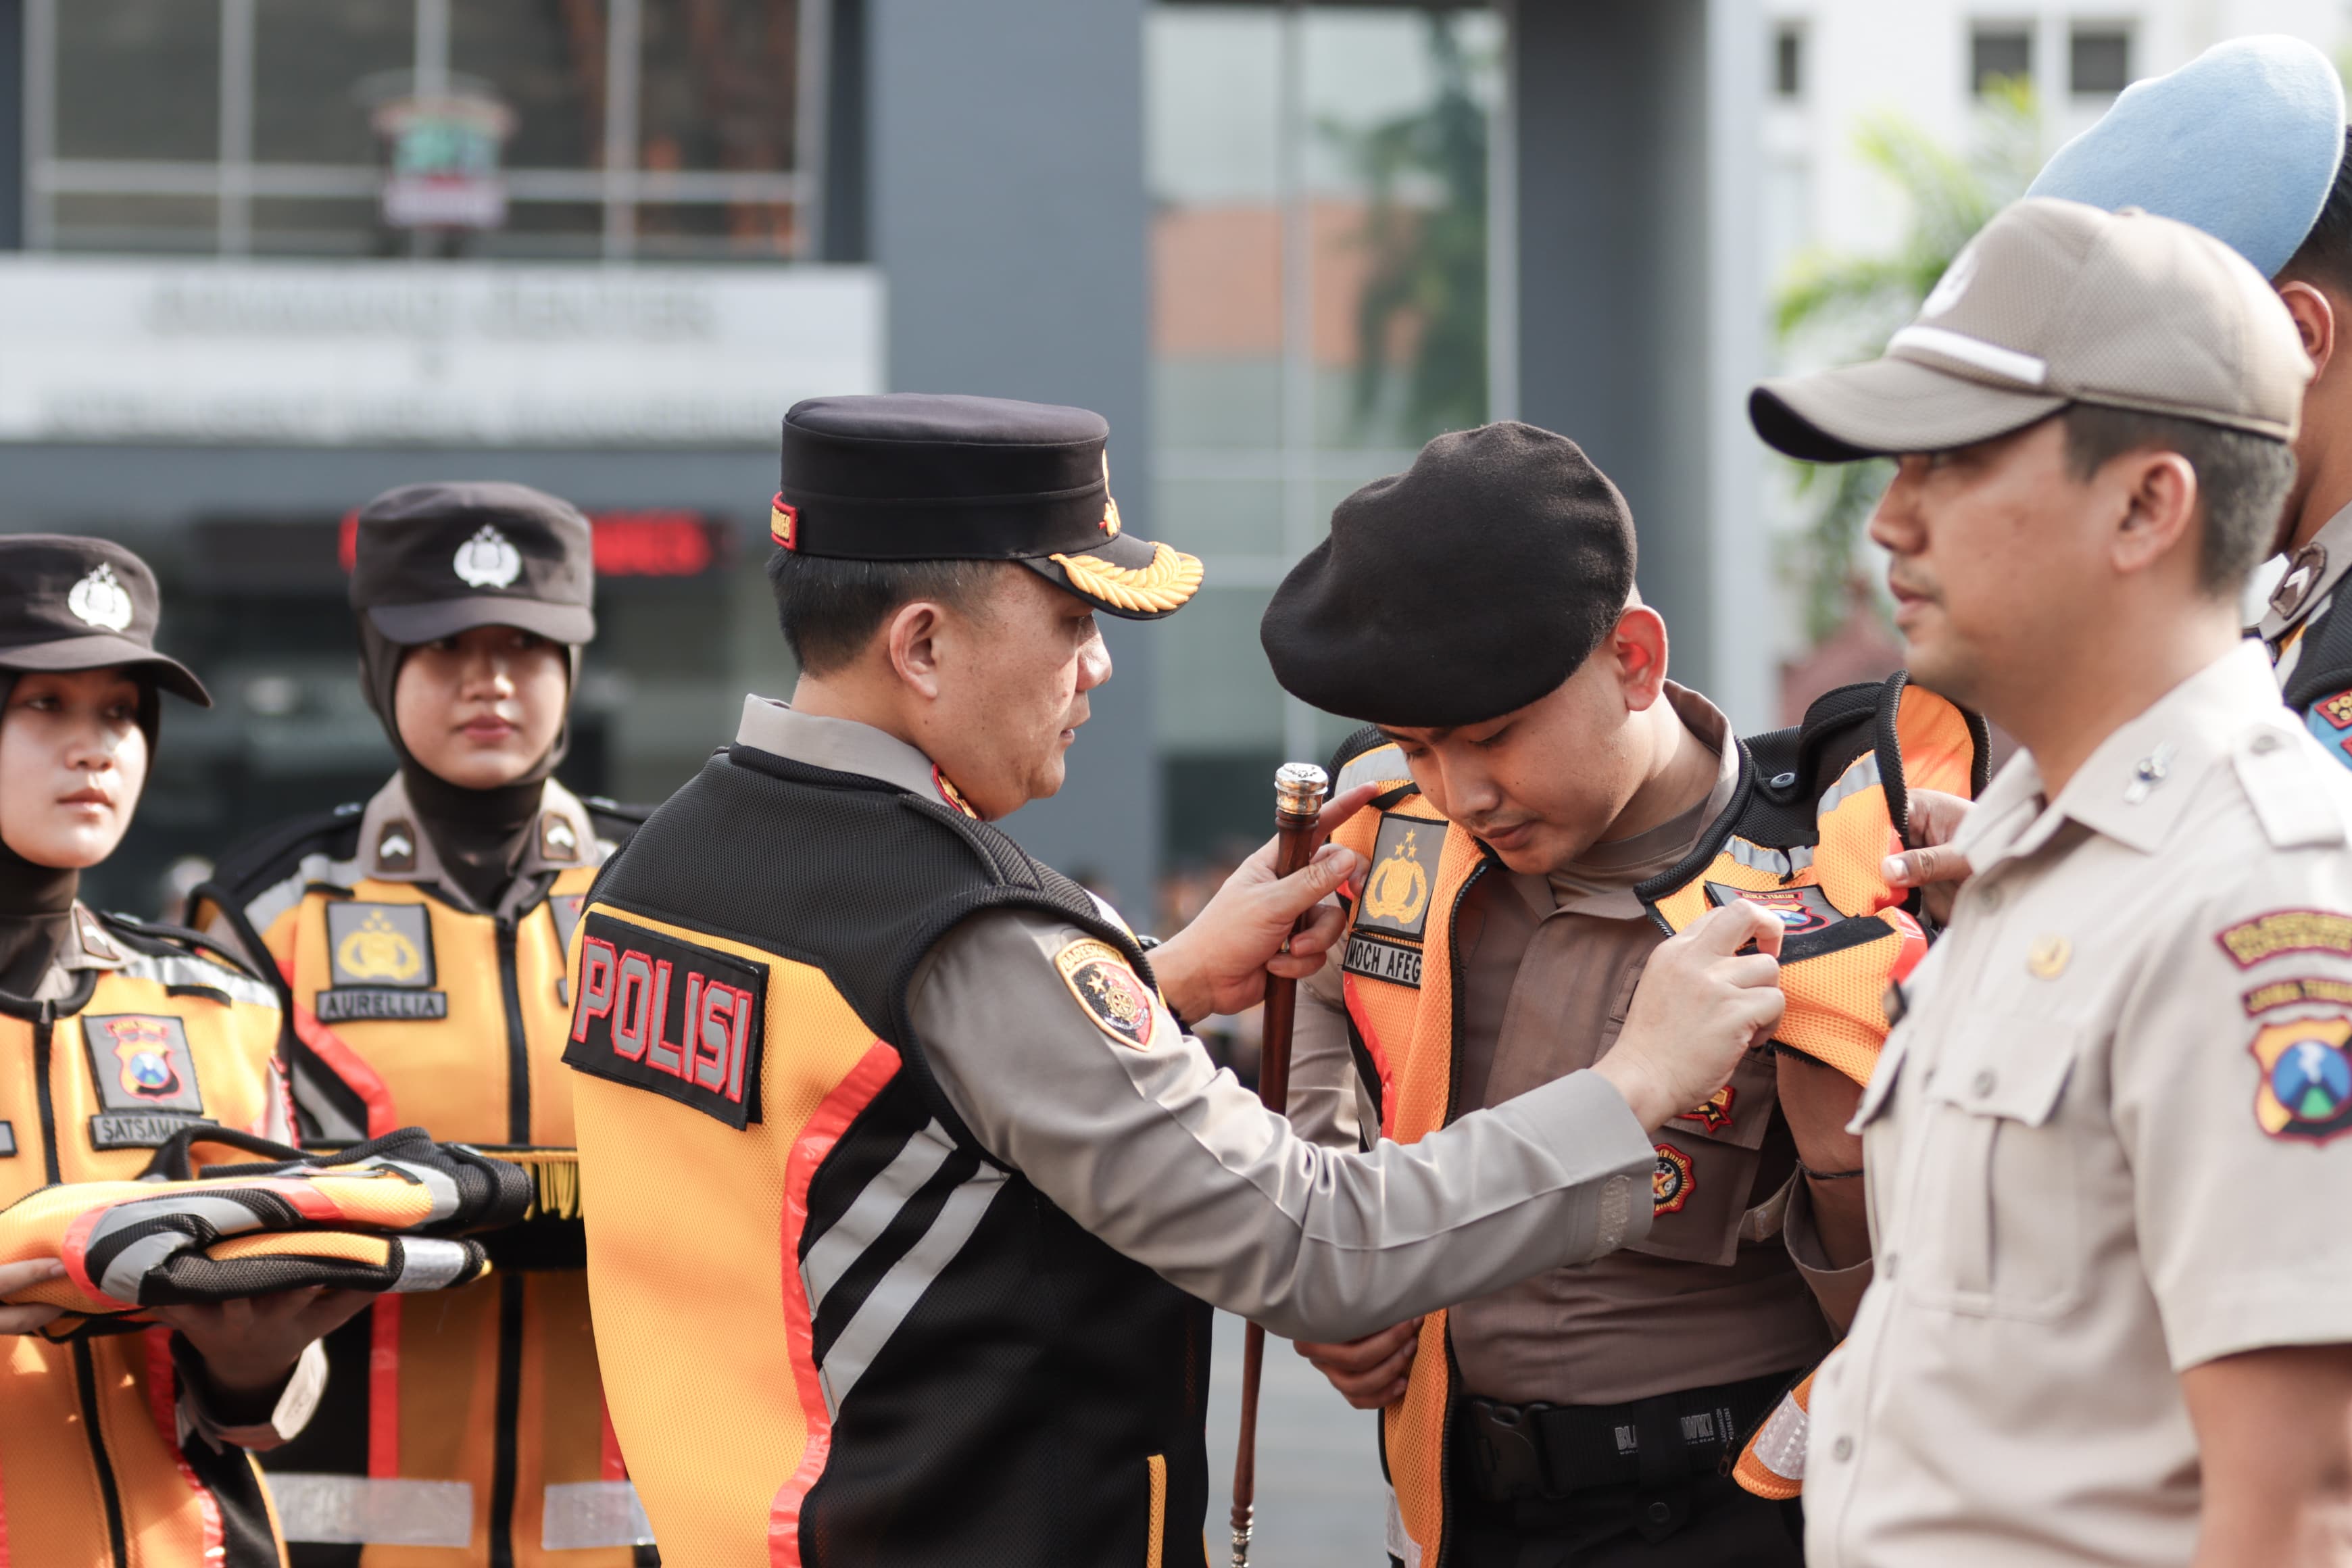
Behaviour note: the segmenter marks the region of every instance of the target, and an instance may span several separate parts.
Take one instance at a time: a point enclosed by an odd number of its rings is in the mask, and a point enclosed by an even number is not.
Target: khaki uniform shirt
[[[1584,1267],[1558,1268],[1454,1306],[1448,1324],[1465,1392],[1513,1404],[1615,1404],[1809,1366],[1830,1347],[1830,1329],[1782,1235],[1787,1207],[1797,1190],[1790,1154],[1766,1155],[1748,1191],[1696,1194],[1717,1215],[1719,1247],[1706,1259],[1629,1248]],[[1632,889],[1681,861],[1730,800],[1738,766],[1725,717],[1700,695],[1670,683],[1667,694],[1686,726],[1722,758],[1715,788],[1703,803],[1640,836],[1593,846],[1580,862],[1551,877],[1491,873],[1470,889],[1456,922],[1463,973],[1458,1105],[1489,1107],[1592,1064],[1614,1044],[1649,955],[1664,939]],[[1328,1143],[1356,1147],[1360,1128],[1379,1124],[1369,1105],[1359,1103],[1339,973],[1332,965],[1303,985],[1294,1039],[1290,1110],[1302,1130]],[[1733,1081],[1750,1100],[1770,1112],[1771,1060],[1759,1051]],[[1822,1266],[1822,1290],[1858,1296],[1869,1266],[1836,1273]],[[1795,1238],[1810,1241],[1809,1215],[1801,1213]]]
[[[1182,1289],[1290,1338],[1349,1339],[1545,1268],[1593,1258],[1648,1232],[1651,1142],[1614,1087],[1591,1072],[1573,1074],[1412,1146],[1342,1153],[1310,1143],[1219,1068],[1158,1001],[1143,1045],[1112,1037],[1076,999],[1055,958],[1091,934],[1045,913],[1011,910],[976,914],[940,941],[909,981],[908,1008],[929,1071],[974,1137],[1087,1230]],[[812,765],[877,779],[929,798],[954,800],[923,753],[877,729],[748,700],[740,742]]]
[[[1955,842],[1974,867],[1949,928],[1907,984],[1906,1010],[1861,1106],[1878,1271],[1849,1337],[1815,1385],[1805,1472],[1808,1561],[1817,1568],[2187,1564],[2194,1551],[2200,1511],[2199,1453],[2177,1374],[2215,1358],[2262,1347],[2352,1341],[2352,1237],[2342,1221],[2352,1166],[2352,783],[2279,705],[2260,647],[2242,644],[2111,735],[2050,803],[2031,754],[2020,752],[1991,784]]]

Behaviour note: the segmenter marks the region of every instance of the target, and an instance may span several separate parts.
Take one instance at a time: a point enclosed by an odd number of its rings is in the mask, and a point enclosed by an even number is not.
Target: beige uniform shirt
[[[1766,1149],[1735,1193],[1703,1184],[1696,1198],[1713,1212],[1705,1258],[1642,1243],[1583,1267],[1555,1269],[1454,1306],[1448,1324],[1465,1392],[1513,1404],[1609,1405],[1810,1366],[1830,1347],[1830,1330],[1782,1232],[1793,1184],[1793,1147]],[[1466,1110],[1493,1105],[1591,1065],[1613,1046],[1651,952],[1664,939],[1632,889],[1682,860],[1732,795],[1738,764],[1725,717],[1700,695],[1672,684],[1667,692],[1686,726],[1722,758],[1716,787],[1702,804],[1644,834],[1592,847],[1582,860],[1552,877],[1489,873],[1469,890],[1457,921],[1462,1005],[1458,1104]],[[1302,1131],[1328,1143],[1357,1146],[1359,1130],[1378,1121],[1359,1102],[1339,973],[1334,964],[1303,985],[1294,1040],[1290,1108]],[[1735,1102],[1771,1116],[1773,1065],[1760,1050],[1734,1077]],[[1824,1293],[1866,1282],[1867,1264],[1842,1274],[1822,1268]]]
[[[921,961],[909,983],[908,1008],[929,1073],[975,1139],[1088,1231],[1185,1291],[1292,1338],[1350,1338],[1445,1303],[1459,1288],[1484,1291],[1541,1268],[1591,1259],[1648,1232],[1651,1142],[1616,1089],[1592,1072],[1576,1073],[1408,1148],[1343,1153],[1310,1143],[1219,1068],[1158,1001],[1141,1043],[1110,1035],[1076,998],[1055,959],[1092,933],[1034,910],[979,913],[953,930]],[[934,799],[948,798],[930,762],[914,748],[870,726],[801,713],[758,697],[747,701],[739,742],[812,765],[877,779]]]
[[[1906,985],[1907,1005],[1861,1106],[1878,1273],[1852,1331],[1816,1384],[1805,1469],[1808,1562],[1815,1568],[2187,1564],[2193,1553],[2200,1510],[2199,1456],[2177,1374],[2211,1359],[2260,1347],[2352,1341],[2352,1236],[2342,1221],[2352,1170],[2352,782],[2280,708],[2261,647],[2245,643],[2108,737],[2051,803],[2030,754],[2019,753],[1992,784],[1956,841],[1975,868],[1949,928]]]

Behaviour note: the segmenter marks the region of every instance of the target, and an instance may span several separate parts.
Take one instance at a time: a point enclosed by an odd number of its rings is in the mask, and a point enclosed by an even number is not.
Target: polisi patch
[[[202,1112],[203,1099],[183,1020],[171,1016],[116,1015],[85,1016],[81,1023],[102,1110],[109,1112]]]
[[[1366,874],[1355,921],[1355,931],[1418,944],[1423,936],[1438,864],[1448,825],[1437,820],[1385,813],[1375,842],[1370,868]]]
[[[1656,1157],[1653,1179],[1654,1212],[1659,1215],[1678,1213],[1685,1207],[1696,1188],[1692,1159],[1688,1154],[1671,1144],[1660,1142],[1653,1146]]]
[[[1150,992],[1117,948],[1091,938],[1070,942],[1055,955],[1055,965],[1069,990],[1091,1020],[1114,1040],[1139,1049],[1148,1048],[1155,1029],[1155,1007]]]
[[[723,952],[676,939],[596,911],[585,918],[572,1026],[562,1060],[580,1071],[670,1098],[740,1131],[758,1117],[767,972],[764,967]]]
[[[2248,1048],[2262,1070],[2254,1107],[2257,1124],[2269,1137],[2326,1142],[2352,1130],[2352,1057],[2347,1057],[2347,1043],[2352,1041],[2352,1017],[2339,1016],[2297,1019],[2260,1028]]]

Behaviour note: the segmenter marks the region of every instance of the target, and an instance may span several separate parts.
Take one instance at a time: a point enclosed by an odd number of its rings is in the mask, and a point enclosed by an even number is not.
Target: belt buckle
[[[1549,1489],[1549,1481],[1534,1418],[1542,1406],[1510,1406],[1480,1398],[1468,1401],[1480,1466],[1490,1500],[1503,1502],[1542,1497]]]

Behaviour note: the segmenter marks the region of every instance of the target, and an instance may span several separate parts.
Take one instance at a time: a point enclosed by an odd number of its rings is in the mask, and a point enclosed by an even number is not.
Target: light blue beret
[[[2111,210],[2130,205],[2189,224],[2231,245],[2268,278],[2290,261],[2321,211],[2345,151],[2345,94],[2338,72],[2324,53],[2298,38],[2267,35],[2221,43],[2173,73],[2130,86],[2100,121],[2059,150],[2033,182],[2026,195],[2070,199]]]

